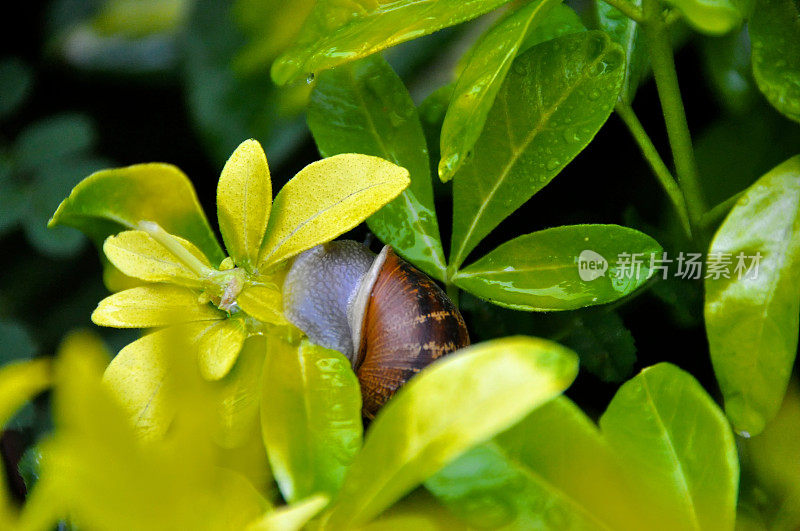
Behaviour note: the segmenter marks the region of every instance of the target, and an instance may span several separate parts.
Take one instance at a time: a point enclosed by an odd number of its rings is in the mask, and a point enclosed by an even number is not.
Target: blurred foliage
[[[88,315],[105,293],[99,279],[100,264],[77,230],[44,228],[57,205],[81,179],[101,168],[138,162],[156,152],[161,160],[189,162],[206,212],[214,202],[213,178],[234,148],[247,137],[263,143],[275,183],[281,183],[318,155],[302,116],[317,82],[312,74],[278,88],[270,79],[270,65],[292,45],[315,1],[243,0],[54,0],[26,7],[29,16],[11,20],[27,34],[0,51],[0,247],[5,262],[0,278],[0,365],[48,355],[65,331],[88,324]],[[800,141],[796,99],[781,86],[797,59],[796,21],[779,15],[796,11],[796,1],[755,1],[758,16],[749,28],[738,23],[751,12],[753,2],[674,0],[673,41],[703,191],[710,206],[721,203],[797,152]],[[496,306],[465,292],[460,303],[474,342],[525,332],[560,342],[577,352],[583,373],[568,394],[585,411],[601,413],[624,379],[656,361],[672,360],[689,370],[713,396],[718,392],[702,337],[702,285],[672,278],[650,282],[630,305],[532,315]],[[612,116],[590,145],[535,199],[498,225],[475,250],[480,257],[510,237],[567,223],[625,223],[653,237],[671,254],[688,248],[675,215],[654,192],[655,184],[626,132]],[[446,500],[496,511],[478,516],[505,516],[492,488],[521,501],[555,499],[559,481],[573,481],[577,493],[598,459],[592,445],[581,446],[585,467],[568,474],[548,468],[551,463],[519,461],[530,456],[515,446],[525,425],[554,458],[565,455],[561,444],[546,436],[573,417],[543,411],[454,464],[449,473],[455,478],[501,461],[504,475],[494,483],[439,484]],[[743,464],[737,525],[743,529],[796,529],[800,524],[799,395],[795,376],[779,413],[760,436],[737,442]],[[441,131],[457,77],[481,34],[504,16],[496,13],[386,50],[384,54],[417,105],[432,176],[438,173]],[[632,104],[663,157],[669,147],[654,84],[642,60],[638,26],[601,2],[569,1],[549,14],[564,32],[580,29],[573,9],[588,29],[606,29],[635,61],[636,72],[627,71],[624,98]],[[22,456],[4,448],[4,457],[20,463],[21,478],[30,489],[40,471],[42,453],[32,442],[52,430],[48,398],[39,398],[22,408],[7,426],[25,452]],[[218,449],[215,463],[247,476],[271,502],[278,499],[260,439],[243,450]],[[371,525],[410,526],[453,519],[430,494],[419,488]],[[88,439],[95,426],[91,411],[113,424],[114,415],[88,408],[76,422],[87,449],[65,443],[61,449],[80,466],[92,462],[91,448],[126,460],[120,449],[140,447],[122,428],[108,446]],[[211,462],[186,445],[187,466],[161,467],[159,459],[139,461],[166,485],[172,469],[181,483],[192,475],[191,463],[201,463],[205,475]],[[325,500],[311,498],[274,517],[283,522],[304,522],[320,509]],[[441,220],[450,220],[452,186],[433,179],[435,210]],[[770,22],[780,19],[788,51],[777,55],[762,54],[760,47],[771,46]],[[73,359],[70,363],[84,384],[101,396],[96,366]],[[138,336],[135,332],[103,332],[114,353]],[[62,403],[78,405],[79,395],[63,377],[58,385]],[[193,491],[220,494],[210,472]],[[582,413],[578,423],[594,435],[596,428]],[[550,470],[542,487],[530,478]],[[442,246],[449,249],[449,231],[443,230]],[[195,399],[191,385],[181,400]],[[360,240],[365,232],[359,228],[350,236]],[[759,62],[754,77],[750,54]],[[536,41],[539,26],[526,37]]]

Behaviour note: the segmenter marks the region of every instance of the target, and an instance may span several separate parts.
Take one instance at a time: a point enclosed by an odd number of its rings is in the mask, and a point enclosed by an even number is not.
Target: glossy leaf
[[[329,502],[329,498],[325,495],[317,494],[284,507],[281,507],[268,513],[262,517],[248,525],[247,531],[296,531],[304,528],[307,522],[316,516]]]
[[[741,4],[735,0],[667,0],[667,3],[677,8],[691,26],[703,33],[714,35],[720,35],[728,32],[736,28],[742,23],[743,15],[740,9]]]
[[[798,314],[800,310],[800,190],[800,157],[795,157],[781,164],[763,176],[743,194],[717,232],[710,246],[709,255],[730,256],[729,278],[706,278],[705,320],[712,362],[725,402],[726,411],[737,431],[755,435],[761,431],[780,406],[796,355],[798,340]],[[737,270],[740,252],[743,268]]]
[[[454,190],[454,203],[459,206],[454,212],[450,267],[457,270],[476,245],[505,218],[543,187],[573,158],[588,144],[610,114],[623,83],[625,62],[623,51],[604,33],[594,31],[564,36],[535,46],[515,60],[489,114],[485,127],[474,148],[472,158],[464,164],[455,177]]]
[[[552,7],[533,27],[529,28],[520,47],[520,53],[526,51],[537,44],[565,35],[587,31],[580,18],[572,8],[565,4],[559,4]]]
[[[362,434],[361,403],[359,385],[347,359],[337,352],[303,341],[299,347],[276,336],[269,337],[267,360],[264,367],[263,392],[261,399],[261,422],[263,438],[274,474],[283,495],[290,502],[300,500],[314,493],[336,494],[349,466],[360,447]]]
[[[724,414],[693,377],[675,366],[662,363],[646,369],[620,388],[600,420],[602,431],[613,450],[624,457],[626,467],[638,480],[637,487],[649,501],[650,511],[663,517],[661,525],[692,529],[733,529],[738,486],[739,468],[734,438]]]
[[[125,231],[113,236],[108,236],[103,245],[103,250],[106,256],[123,274],[150,282],[166,282],[187,287],[198,288],[202,286],[203,279],[186,265],[176,256],[147,233],[142,231]],[[207,259],[192,243],[185,240],[178,240],[193,256],[206,266],[210,265]]]
[[[615,225],[572,225],[553,228],[521,236],[501,245],[474,263],[459,271],[454,278],[455,284],[467,291],[496,304],[522,310],[536,311],[565,310],[611,302],[629,294],[641,286],[652,275],[650,258],[660,259],[662,250],[658,243],[647,235],[632,229]]]
[[[596,426],[575,404],[562,396],[535,410],[518,424],[486,443],[465,453],[427,481],[426,486],[456,514],[474,526],[482,528],[529,529],[659,529],[657,518],[648,518],[646,501],[638,498],[633,484],[625,479],[621,458],[613,453]]]
[[[438,174],[442,181],[449,181],[467,158],[484,127],[487,117],[509,69],[527,34],[560,0],[535,0],[519,7],[503,18],[482,35],[472,50],[454,88],[454,92],[442,127],[440,144],[441,158],[438,168]]]
[[[50,221],[50,225],[66,225],[79,229],[97,241],[126,228],[135,229],[141,221],[155,221],[167,231],[194,243],[216,265],[225,257],[216,240],[197,199],[194,189],[186,176],[175,166],[159,163],[151,163],[98,171],[80,182],[61,204]]]
[[[183,287],[163,284],[137,287],[116,293],[102,300],[92,314],[92,320],[96,325],[123,328],[142,328],[157,327],[186,322],[224,319],[225,314],[208,304],[203,304],[198,301],[199,293]]]
[[[257,260],[270,212],[272,201],[272,191],[270,175],[266,157],[260,143],[251,139],[243,142],[233,153],[222,170],[217,189],[217,207],[220,230],[228,252],[236,264],[250,271],[257,265]]]
[[[797,4],[792,0],[758,0],[748,25],[752,49],[752,68],[758,87],[772,105],[782,113],[793,120],[800,122],[800,15]]]
[[[342,0],[320,0],[315,5],[299,34],[296,43],[274,62],[271,72],[273,80],[280,85],[294,79],[372,54],[390,46],[472,19],[503,4],[507,0],[403,0],[387,3],[378,3],[359,0],[346,2]]]
[[[311,163],[295,175],[277,194],[269,221],[260,259],[263,268],[284,260],[321,243],[329,241],[353,228],[400,194],[410,183],[407,170],[377,157],[357,154],[342,154]]]
[[[519,336],[477,344],[445,358],[431,366],[407,383],[379,414],[371,426],[363,448],[350,468],[337,500],[328,517],[328,524],[335,528],[348,528],[366,523],[462,452],[513,424],[530,411],[561,393],[573,380],[577,371],[577,358],[571,351],[548,341]]]
[[[381,157],[409,170],[411,185],[398,197],[367,219],[368,226],[381,241],[392,246],[403,257],[430,275],[441,280],[444,276],[445,264],[434,204],[426,142],[414,104],[403,83],[384,59],[378,54],[324,72],[317,76],[308,111],[308,123],[321,154],[326,157],[342,153],[360,153]]]
[[[595,0],[599,24],[599,28],[608,33],[612,40],[620,45],[626,54],[625,80],[619,97],[621,101],[630,104],[633,100],[637,89],[647,73],[648,67],[648,59],[646,45],[640,33],[639,24],[626,16],[619,10],[602,0]],[[640,8],[643,0],[624,0],[627,2]]]

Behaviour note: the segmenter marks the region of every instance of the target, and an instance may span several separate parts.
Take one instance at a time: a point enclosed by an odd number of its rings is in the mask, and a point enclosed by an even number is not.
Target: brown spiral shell
[[[370,294],[365,311],[360,344],[354,366],[361,385],[364,417],[370,419],[403,384],[433,361],[469,344],[468,330],[459,311],[439,286],[426,275],[403,260],[388,246],[386,257]]]

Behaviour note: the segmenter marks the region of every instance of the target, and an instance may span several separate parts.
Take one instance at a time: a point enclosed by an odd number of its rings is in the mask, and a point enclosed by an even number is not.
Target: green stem
[[[744,192],[740,192],[720,203],[715,206],[702,217],[701,224],[705,230],[709,230],[725,216],[740,198]]]
[[[616,106],[616,111],[628,128],[631,134],[638,145],[643,156],[650,166],[676,210],[682,225],[688,237],[692,238],[692,230],[684,196],[678,184],[670,172],[630,105],[619,101]]]
[[[139,228],[148,234],[173,254],[186,266],[196,274],[203,278],[207,277],[215,271],[204,264],[178,241],[175,237],[167,232],[157,223],[149,221],[143,221],[139,223]]]
[[[643,22],[644,17],[641,9],[637,6],[632,4],[626,0],[603,0],[608,4],[615,8],[631,19],[639,23]]]
[[[698,175],[692,144],[678,82],[671,43],[668,29],[663,19],[659,0],[643,0],[644,23],[641,27],[648,46],[650,60],[662,108],[679,185],[685,197],[689,218],[694,228],[699,227],[701,218],[706,208],[699,184]],[[693,229],[693,234],[697,237],[697,231]]]

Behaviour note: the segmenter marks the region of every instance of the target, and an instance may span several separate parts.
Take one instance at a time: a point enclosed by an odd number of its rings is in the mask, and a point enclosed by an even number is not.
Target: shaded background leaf
[[[401,80],[380,55],[372,56],[334,68],[317,76],[308,111],[308,123],[321,154],[327,157],[342,153],[360,153],[381,157],[407,169],[412,183],[399,197],[368,218],[368,226],[381,241],[392,246],[399,254],[434,278],[443,279],[446,267],[439,235],[439,228],[434,203],[426,142],[415,106]]]

